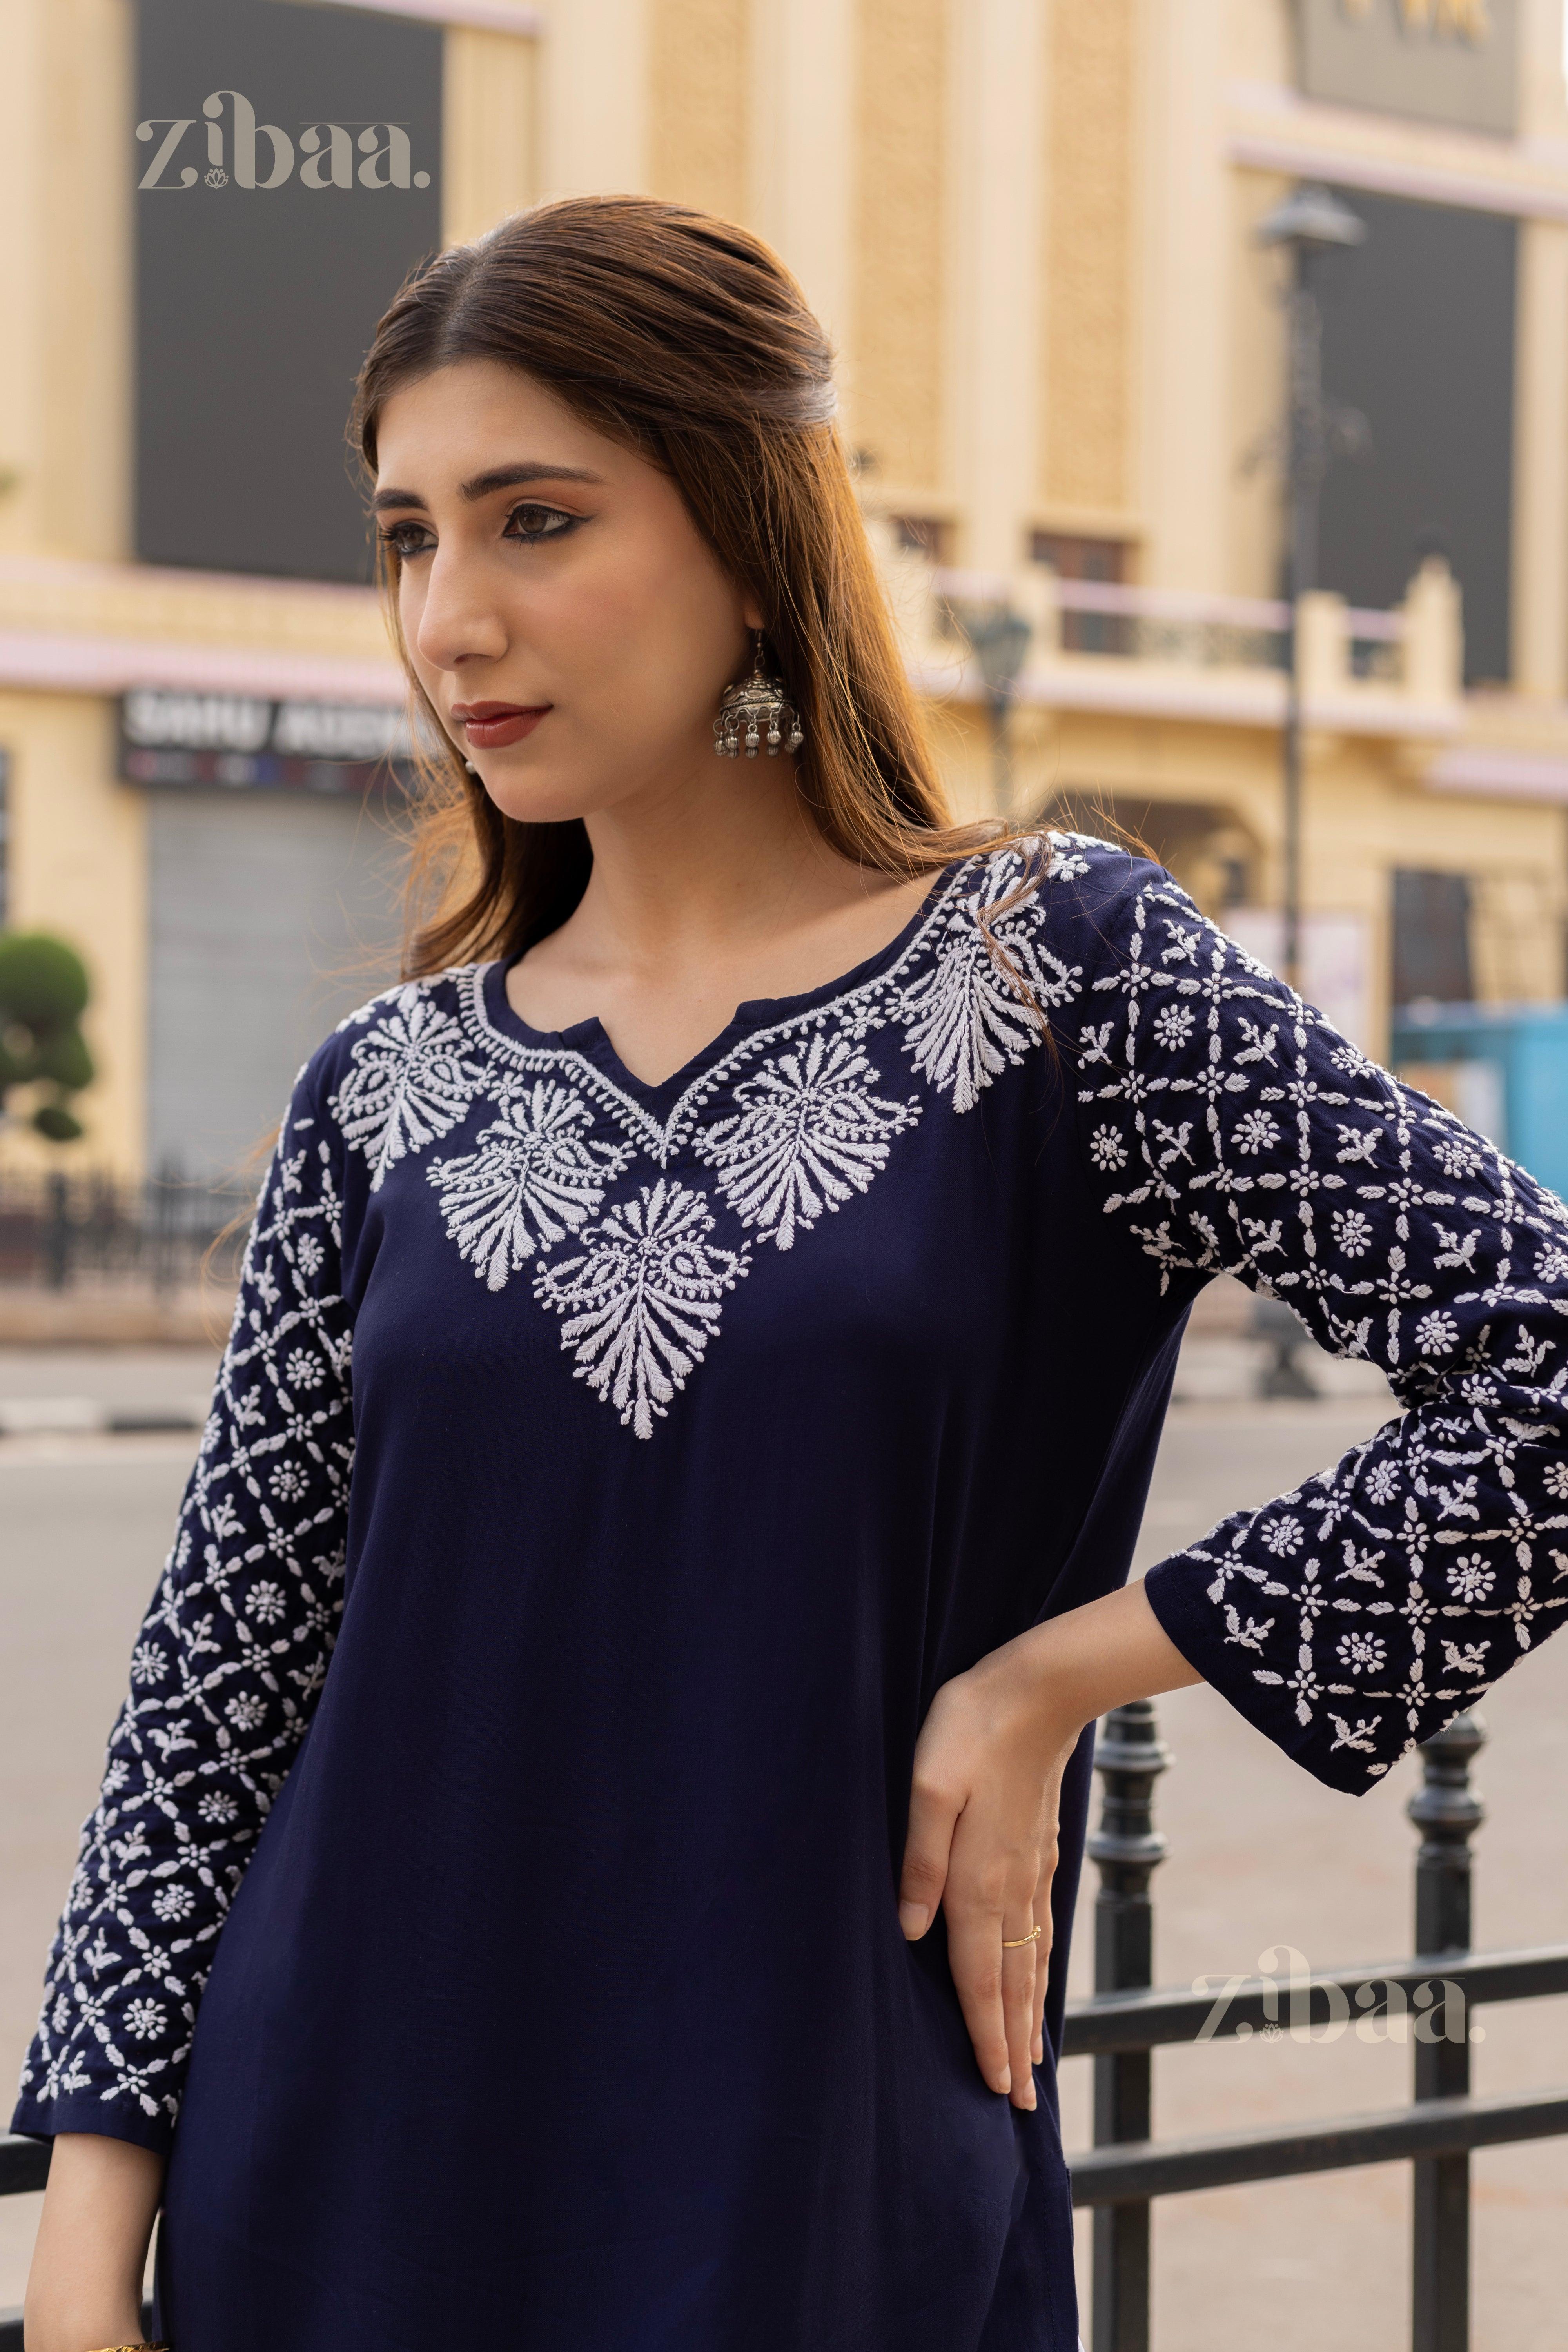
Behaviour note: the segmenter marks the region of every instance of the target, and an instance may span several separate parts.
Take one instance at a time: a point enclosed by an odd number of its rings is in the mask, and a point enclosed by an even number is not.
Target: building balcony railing
[[[1058,614],[1058,651],[1178,663],[1187,667],[1286,669],[1289,656],[1289,611],[1284,601],[1193,594],[1113,583],[1059,579],[1052,591]],[[1362,679],[1402,687],[1406,617],[1403,610],[1383,611],[1345,607],[1336,598],[1328,598],[1331,646],[1348,679]]]
[[[940,698],[984,700],[994,691],[995,661],[987,653],[1009,632],[1017,664],[1006,698],[1023,708],[1142,714],[1277,730],[1285,715],[1290,614],[1283,601],[1058,577],[1047,564],[1035,563],[1005,574],[936,566],[873,520],[870,527],[913,677],[923,691]],[[1352,608],[1339,595],[1321,592],[1302,598],[1299,617],[1300,677],[1307,723],[1327,732],[1445,740],[1460,733],[1463,717],[1463,644],[1458,590],[1445,562],[1434,557],[1421,564],[1401,604],[1386,612]]]

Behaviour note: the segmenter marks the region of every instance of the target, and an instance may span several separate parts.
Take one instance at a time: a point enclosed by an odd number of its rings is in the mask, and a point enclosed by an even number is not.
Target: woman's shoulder
[[[1142,846],[1121,844],[1088,833],[1043,826],[1005,834],[965,861],[963,869],[974,901],[994,903],[1005,897],[1033,899],[1041,915],[1058,915],[1097,908],[1155,883],[1174,887],[1173,877]]]
[[[481,985],[487,964],[468,963],[404,979],[375,993],[342,1018],[299,1070],[294,1098],[346,1129],[367,1106],[400,1090],[415,1071],[439,1087],[443,1069],[470,1084],[485,1054],[486,1028]]]
[[[1202,921],[1197,909],[1170,873],[1144,850],[1079,832],[1046,828],[1012,835],[978,853],[966,867],[957,895],[967,914],[994,938],[1028,938],[1055,959],[1065,959],[1070,976],[1091,982],[1100,967],[1124,960],[1131,943],[1157,916]]]
[[[437,1021],[458,1021],[467,1018],[475,986],[489,967],[486,962],[468,962],[400,980],[364,1002],[340,1020],[321,1050],[342,1039],[353,1042],[367,1031],[389,1022],[427,1026]]]

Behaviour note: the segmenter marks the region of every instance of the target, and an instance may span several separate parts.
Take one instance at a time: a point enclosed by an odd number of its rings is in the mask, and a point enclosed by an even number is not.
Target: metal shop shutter
[[[258,1181],[246,1160],[280,1118],[300,1064],[342,1015],[396,977],[402,850],[375,799],[154,792],[149,795],[149,1167],[176,1164],[188,1175],[210,1179],[233,1171]]]

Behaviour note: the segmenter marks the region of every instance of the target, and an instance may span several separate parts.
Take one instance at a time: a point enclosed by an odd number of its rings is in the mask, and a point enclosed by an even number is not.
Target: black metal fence
[[[1094,2147],[1070,2158],[1074,2202],[1094,2208],[1089,2352],[1149,2352],[1152,2299],[1150,2205],[1159,2196],[1398,2160],[1413,2162],[1412,2352],[1470,2352],[1470,2150],[1568,2133],[1568,2086],[1492,2099],[1471,2094],[1468,2020],[1476,2004],[1568,1993],[1568,1945],[1490,1954],[1471,1949],[1471,1838],[1485,1816],[1468,1772],[1486,1735],[1478,1717],[1465,1713],[1422,1748],[1424,1782],[1406,1808],[1420,1834],[1415,1870],[1414,1957],[1295,1978],[1287,1988],[1289,2026],[1308,2030],[1347,2019],[1405,2018],[1414,2052],[1413,2104],[1401,2107],[1165,2142],[1152,2137],[1152,2050],[1279,2029],[1280,1986],[1277,1979],[1227,1979],[1222,1991],[1152,1988],[1152,1873],[1168,1850],[1153,1822],[1152,1790],[1169,1759],[1149,1700],[1119,1708],[1101,1722],[1094,1759],[1103,1783],[1102,1817],[1087,1847],[1101,1875],[1094,1909],[1094,1996],[1068,2010],[1063,2056],[1092,2058]],[[0,2197],[41,2189],[48,2173],[47,2144],[0,2135]],[[24,2352],[20,2314],[0,2314],[0,2352]]]
[[[205,1265],[216,1282],[234,1281],[256,1190],[192,1179],[172,1162],[144,1181],[132,1181],[102,1171],[6,1171],[0,1175],[0,1285],[29,1285],[61,1290],[80,1283],[140,1285],[162,1296],[200,1279]]]
[[[1463,1714],[1420,1749],[1425,1778],[1406,1811],[1421,1834],[1415,1866],[1414,1957],[1297,1978],[1288,1986],[1289,2025],[1308,2031],[1349,2018],[1405,2020],[1414,2053],[1413,2101],[1408,2106],[1165,2142],[1152,2137],[1153,2048],[1279,2030],[1280,1984],[1271,1978],[1228,1982],[1223,1992],[1152,1989],[1152,1873],[1167,1851],[1153,1819],[1153,1784],[1169,1761],[1149,1700],[1119,1708],[1101,1723],[1095,1760],[1103,1783],[1102,1818],[1087,1848],[1101,1876],[1094,1910],[1094,1997],[1068,2007],[1063,2055],[1093,2059],[1093,2147],[1070,2158],[1075,2203],[1094,2208],[1089,2352],[1150,2352],[1150,2200],[1163,2195],[1402,2159],[1413,2161],[1412,2352],[1469,2352],[1470,2150],[1568,2133],[1568,2086],[1485,2099],[1471,2094],[1468,2019],[1475,2004],[1568,1993],[1568,1945],[1479,1955],[1472,1949],[1470,1839],[1485,1817],[1468,1771],[1486,1734],[1475,1715]]]

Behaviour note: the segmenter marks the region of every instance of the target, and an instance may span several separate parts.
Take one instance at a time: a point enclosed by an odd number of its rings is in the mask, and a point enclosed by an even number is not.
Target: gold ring
[[[1003,1940],[1002,1948],[1012,1948],[1035,1941],[1042,1932],[1040,1924],[1037,1923],[1027,1936],[1018,1938]]]

